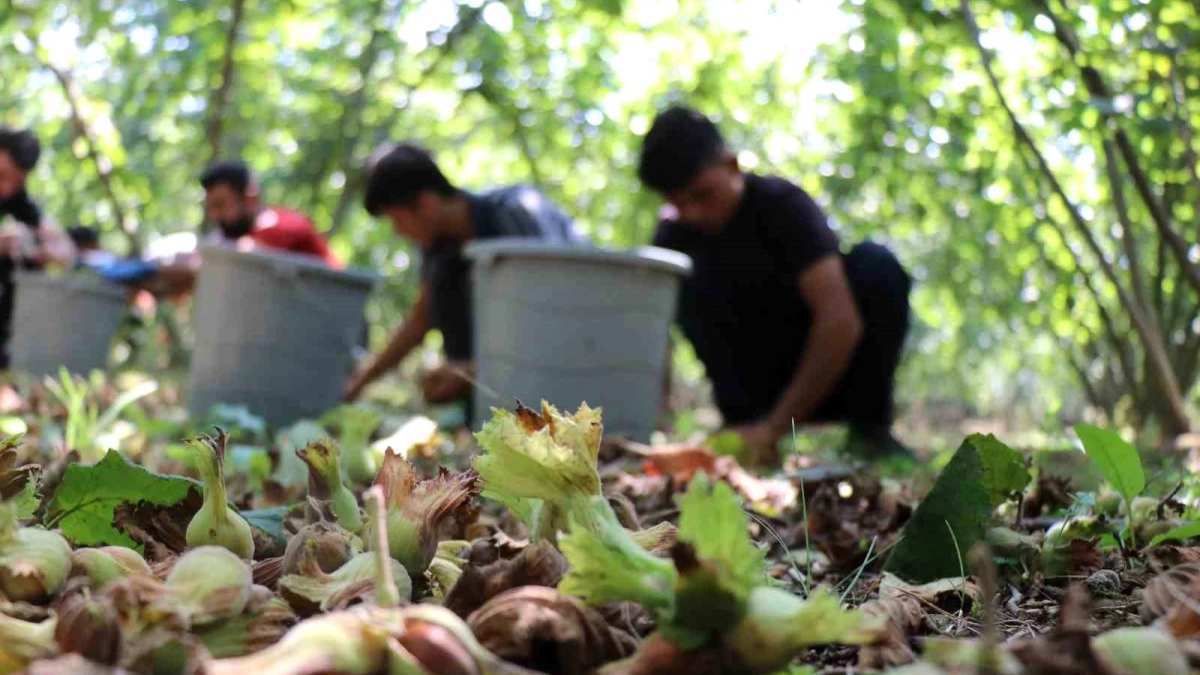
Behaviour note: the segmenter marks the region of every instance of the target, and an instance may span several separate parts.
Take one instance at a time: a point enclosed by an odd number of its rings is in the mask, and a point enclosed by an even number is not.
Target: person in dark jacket
[[[581,242],[570,218],[544,195],[531,186],[517,185],[476,193],[452,185],[426,150],[410,142],[382,146],[369,160],[366,173],[364,204],[370,215],[387,217],[395,232],[421,249],[421,288],[409,315],[384,350],[366,363],[349,381],[344,395],[349,401],[357,398],[365,387],[401,362],[421,342],[428,331],[435,328],[441,331],[446,363],[424,374],[421,385],[427,402],[444,403],[469,397],[473,367],[472,322],[469,265],[461,250],[471,240],[504,237],[530,237],[567,244]]]
[[[783,178],[744,172],[715,125],[705,116],[686,107],[672,107],[658,115],[644,140],[639,167],[639,179],[668,202],[653,243],[691,255],[695,269],[682,285],[678,321],[706,369],[725,423],[738,432],[759,461],[775,462],[778,443],[796,424],[841,420],[849,424],[849,449],[872,456],[909,452],[891,435],[894,378],[909,320],[910,278],[889,250],[872,242],[859,243],[844,254],[820,207],[805,190]]]

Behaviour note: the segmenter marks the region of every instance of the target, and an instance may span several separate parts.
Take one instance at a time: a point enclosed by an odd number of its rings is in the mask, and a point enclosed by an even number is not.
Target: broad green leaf
[[[983,481],[994,507],[1008,500],[1015,493],[1022,491],[1031,479],[1022,455],[991,435],[972,434],[967,440],[979,453],[983,468]]]
[[[705,473],[699,473],[691,482],[687,491],[676,499],[680,509],[678,539],[692,545],[699,558],[720,563],[728,574],[731,588],[745,594],[754,587],[766,583],[764,567],[764,552],[754,544],[748,533],[748,521],[739,499],[730,486],[723,482],[712,483]]]
[[[1181,541],[1196,537],[1200,537],[1200,521],[1193,521],[1179,526],[1156,536],[1149,543],[1146,548],[1151,548],[1159,545],[1167,541]]]
[[[264,532],[281,544],[285,544],[287,537],[283,529],[284,519],[292,507],[288,505],[268,508],[243,511],[238,512],[251,526]]]
[[[965,552],[985,537],[994,509],[993,493],[987,482],[987,470],[973,435],[964,441],[944,469],[901,533],[901,537],[883,568],[912,583],[924,583],[944,578],[961,576],[963,562],[955,551]],[[996,454],[995,448],[985,443]]]
[[[1112,486],[1128,503],[1141,493],[1145,486],[1145,477],[1140,457],[1136,449],[1113,432],[1083,423],[1076,425],[1075,430],[1080,439],[1087,454],[1096,464],[1104,477]]]
[[[156,474],[130,462],[117,450],[109,450],[101,461],[91,466],[77,464],[69,466],[47,509],[46,522],[47,526],[60,528],[64,536],[78,546],[120,545],[139,549],[137,542],[114,526],[114,511],[120,504],[146,502],[160,506],[171,506],[187,498],[190,491],[200,492],[200,484],[190,478]]]
[[[22,490],[14,497],[17,511],[17,518],[23,520],[30,518],[34,515],[40,502],[40,498],[38,492],[38,485],[41,479],[37,476],[34,476],[27,480]]]

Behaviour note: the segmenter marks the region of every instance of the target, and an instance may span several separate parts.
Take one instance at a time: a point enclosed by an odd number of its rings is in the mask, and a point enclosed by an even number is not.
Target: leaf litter
[[[0,530],[0,549],[26,576],[10,579],[0,608],[0,672],[333,673],[765,673],[778,671],[936,673],[1175,673],[1200,665],[1200,550],[1196,523],[1171,495],[1151,497],[1153,481],[1133,446],[1101,428],[1076,429],[1100,486],[1037,465],[991,436],[969,436],[926,491],[913,480],[824,465],[760,477],[717,446],[605,443],[601,411],[584,407],[571,415],[547,406],[498,412],[474,447],[436,433],[424,419],[384,438],[406,446],[398,453],[372,439],[380,418],[345,407],[269,449],[278,476],[283,456],[317,443],[323,454],[307,480],[253,482],[226,464],[224,519],[249,526],[252,547],[238,533],[236,551],[188,542],[187,529],[204,505],[200,483],[188,477],[144,468],[174,466],[160,448],[136,459],[113,449],[92,466],[71,463],[60,449],[46,453],[34,437],[0,447],[0,475],[6,519]],[[57,557],[56,529],[74,550],[65,564]],[[377,483],[378,515],[367,496]]]

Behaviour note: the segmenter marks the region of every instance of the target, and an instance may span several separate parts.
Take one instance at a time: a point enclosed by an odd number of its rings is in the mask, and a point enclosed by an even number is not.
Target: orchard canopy
[[[850,0],[212,0],[10,0],[0,5],[0,124],[33,128],[46,150],[29,184],[53,221],[99,227],[107,247],[136,253],[166,234],[200,227],[200,170],[213,159],[240,156],[261,174],[268,200],[307,211],[345,259],[388,276],[389,282],[371,309],[375,340],[396,323],[412,296],[414,252],[361,208],[361,167],[372,149],[386,139],[417,138],[467,187],[530,181],[566,207],[595,242],[624,246],[648,242],[659,202],[638,184],[635,168],[638,145],[657,109],[682,100],[716,117],[748,169],[785,175],[819,198],[847,244],[867,237],[891,245],[914,274],[914,320],[898,395],[909,411],[935,415],[946,409],[1056,427],[1058,417],[1090,414],[1111,422],[1178,432],[1196,420],[1200,341],[1200,178],[1196,134],[1200,121],[1200,9],[1191,0]]]

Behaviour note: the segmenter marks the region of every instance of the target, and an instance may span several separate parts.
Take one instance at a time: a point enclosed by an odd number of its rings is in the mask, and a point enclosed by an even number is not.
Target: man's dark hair
[[[715,124],[704,115],[690,108],[682,106],[673,106],[658,114],[643,141],[638,171],[639,177],[643,184],[660,193],[671,192],[683,188],[702,171],[720,159],[727,150],[724,140]]]
[[[405,142],[385,145],[375,151],[367,163],[364,196],[364,206],[371,215],[379,216],[384,208],[391,206],[406,206],[412,204],[420,193],[431,190],[441,195],[450,196],[457,194],[458,190],[443,174],[428,151],[415,144]]]
[[[84,249],[97,248],[99,245],[99,234],[97,230],[93,228],[85,226],[74,226],[67,229],[67,235],[78,249]]]
[[[36,137],[29,130],[16,129],[0,126],[0,151],[6,152],[11,158],[13,162],[25,172],[29,172],[35,167],[40,156],[40,145]]]
[[[233,190],[242,195],[246,194],[251,182],[251,173],[247,165],[239,160],[227,160],[216,162],[208,166],[201,175],[200,180],[201,185],[207,190],[217,185],[222,184],[230,186]]]

